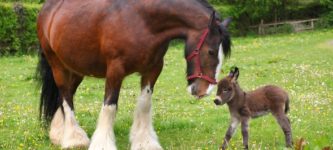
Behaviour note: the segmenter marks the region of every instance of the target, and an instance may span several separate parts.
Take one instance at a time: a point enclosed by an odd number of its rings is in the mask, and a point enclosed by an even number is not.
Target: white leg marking
[[[215,79],[218,79],[218,76],[221,71],[221,69],[223,61],[223,55],[224,57],[222,45],[221,43],[219,49],[218,54],[218,58],[219,62],[216,68],[215,75]],[[206,94],[209,95],[213,89],[215,85],[213,84],[209,84],[209,86],[206,91]]]
[[[231,120],[232,120],[231,124],[232,130],[232,134],[234,134],[237,127],[240,121],[235,117],[232,117]]]
[[[51,124],[49,134],[51,142],[56,145],[60,145],[63,138],[64,130],[64,117],[62,112],[61,107],[59,107],[56,112],[51,122]]]
[[[63,138],[61,144],[62,148],[84,147],[88,147],[89,143],[89,139],[87,135],[84,130],[80,127],[75,118],[74,112],[71,109],[67,103],[66,100],[63,100],[63,106],[65,115],[64,126],[64,133]]]
[[[115,105],[104,105],[100,113],[97,125],[97,127],[92,137],[92,139],[91,143],[89,147],[89,150],[116,150],[115,137],[113,129],[113,125],[115,121],[116,116],[117,106]]]
[[[151,99],[152,91],[149,85],[142,90],[141,94],[142,95],[138,97],[137,104],[134,116],[134,120],[133,124],[131,128],[130,138],[131,144],[131,150],[163,150],[158,141],[158,138],[153,128],[152,121],[152,114],[151,107],[152,103]]]

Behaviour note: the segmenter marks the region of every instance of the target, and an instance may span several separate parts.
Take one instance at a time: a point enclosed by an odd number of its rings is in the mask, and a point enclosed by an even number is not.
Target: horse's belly
[[[63,50],[59,50],[56,52],[59,59],[67,69],[77,73],[83,76],[105,77],[106,71],[106,66],[105,62],[102,58],[98,53],[98,52],[79,49],[75,50],[75,49],[71,50],[61,49]]]

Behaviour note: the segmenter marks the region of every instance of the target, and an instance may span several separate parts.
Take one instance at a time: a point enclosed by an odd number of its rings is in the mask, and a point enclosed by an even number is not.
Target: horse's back
[[[103,40],[105,32],[105,20],[109,19],[111,15],[116,16],[109,12],[113,12],[116,11],[114,7],[110,7],[112,2],[111,0],[99,0],[101,1],[93,0],[48,0],[44,5],[38,17],[38,36],[41,42],[46,42],[40,45],[48,45],[51,49],[43,49],[45,54],[51,56],[55,56],[57,60],[63,64],[68,69],[83,75],[91,75],[99,77],[104,77],[106,70],[106,61],[103,56],[101,50],[104,45]],[[109,36],[117,37],[108,31]],[[111,23],[108,28],[113,28]]]

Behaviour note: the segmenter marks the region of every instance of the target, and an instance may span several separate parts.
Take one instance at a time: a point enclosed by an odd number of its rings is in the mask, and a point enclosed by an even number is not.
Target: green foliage
[[[262,20],[266,23],[277,22],[289,20],[296,20],[314,18],[322,17],[323,21],[321,23],[326,27],[332,26],[333,14],[333,4],[332,6],[333,1],[329,0],[323,0],[319,1],[315,0],[245,0],[210,0],[216,6],[221,6],[225,5],[230,6],[227,13],[234,18],[234,22],[231,26],[231,30],[234,35],[246,35],[249,31],[249,26],[254,25],[258,25]]]
[[[323,15],[322,20],[322,24],[325,28],[325,26],[331,26],[329,25],[333,26],[333,1],[331,0],[321,0],[320,2],[325,6],[326,6],[328,10],[327,13],[323,14],[322,17]]]
[[[36,32],[36,17],[38,13],[40,6],[38,5],[33,5],[17,3],[0,3],[0,55],[15,54],[24,54],[32,52],[37,48],[38,44]]]
[[[15,2],[18,3],[30,3],[34,4],[43,2],[43,0],[2,0],[2,2],[11,3]]]

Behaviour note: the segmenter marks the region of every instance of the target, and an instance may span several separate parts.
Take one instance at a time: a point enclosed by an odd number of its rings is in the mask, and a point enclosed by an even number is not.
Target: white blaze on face
[[[219,62],[216,68],[215,73],[215,79],[217,79],[220,72],[220,70],[222,66],[223,58],[224,54],[223,53],[222,44],[220,44],[218,54],[218,60]],[[206,93],[207,95],[210,94],[210,93],[213,89],[215,85],[213,84],[209,84],[209,88],[208,86]]]

